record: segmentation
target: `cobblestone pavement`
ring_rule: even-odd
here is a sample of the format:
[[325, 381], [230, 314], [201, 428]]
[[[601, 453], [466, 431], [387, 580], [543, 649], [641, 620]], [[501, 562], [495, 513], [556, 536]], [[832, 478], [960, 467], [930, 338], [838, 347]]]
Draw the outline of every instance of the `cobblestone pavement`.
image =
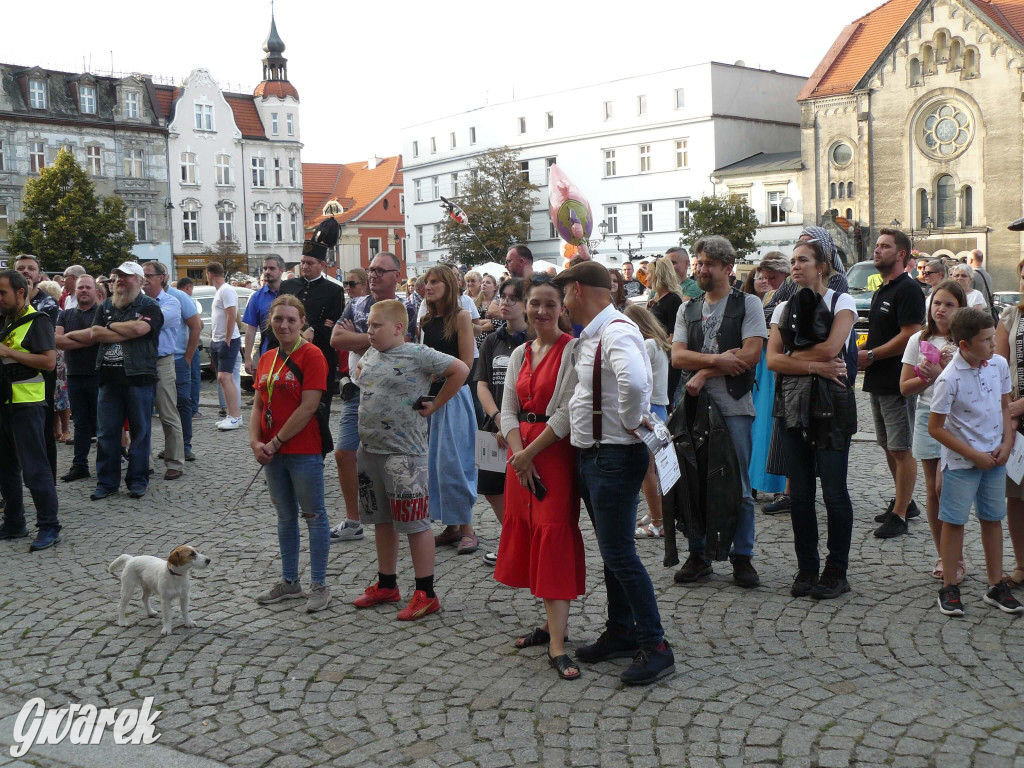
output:
[[[164, 482], [160, 460], [147, 497], [89, 502], [90, 481], [59, 485], [65, 541], [53, 551], [29, 555], [26, 540], [0, 545], [0, 745], [0, 765], [313, 766], [686, 766], [1024, 766], [1024, 624], [983, 604], [983, 563], [975, 522], [968, 527], [967, 617], [949, 620], [936, 611], [932, 547], [924, 520], [912, 521], [910, 535], [885, 543], [871, 537], [872, 517], [891, 495], [878, 448], [859, 440], [851, 453], [851, 481], [856, 519], [850, 576], [853, 594], [820, 603], [787, 594], [795, 566], [788, 518], [758, 515], [757, 559], [763, 587], [749, 592], [732, 585], [727, 563], [705, 585], [675, 585], [658, 541], [639, 542], [676, 655], [677, 675], [658, 685], [627, 689], [617, 679], [627, 660], [584, 666], [580, 682], [558, 681], [539, 648], [517, 653], [510, 645], [515, 635], [543, 621], [541, 605], [525, 592], [498, 586], [480, 556], [497, 541], [498, 527], [484, 502], [477, 507], [482, 550], [470, 557], [445, 547], [438, 555], [437, 584], [444, 611], [417, 623], [397, 623], [394, 605], [359, 612], [349, 604], [375, 577], [373, 538], [332, 547], [327, 577], [335, 601], [323, 614], [305, 615], [302, 600], [260, 608], [252, 597], [279, 576], [275, 518], [264, 485], [259, 480], [238, 510], [230, 509], [256, 469], [244, 432], [216, 433], [212, 407], [196, 425], [196, 454], [183, 481]], [[13, 717], [33, 695], [56, 707], [72, 702], [134, 707], [153, 695], [162, 737], [154, 747], [35, 747], [20, 761], [9, 757]], [[105, 568], [120, 553], [163, 555], [180, 543], [192, 543], [215, 561], [191, 580], [195, 629], [178, 628], [168, 639], [134, 602], [127, 629], [115, 625], [118, 582]], [[602, 630], [605, 601], [593, 532], [585, 521], [590, 591], [571, 608], [570, 645], [591, 640]], [[411, 596], [411, 565], [403, 542], [399, 581], [405, 597]], [[329, 510], [334, 518], [340, 499], [332, 465], [326, 470]], [[60, 448], [61, 472], [69, 464], [71, 447]], [[163, 446], [160, 428], [154, 427], [154, 455]]]

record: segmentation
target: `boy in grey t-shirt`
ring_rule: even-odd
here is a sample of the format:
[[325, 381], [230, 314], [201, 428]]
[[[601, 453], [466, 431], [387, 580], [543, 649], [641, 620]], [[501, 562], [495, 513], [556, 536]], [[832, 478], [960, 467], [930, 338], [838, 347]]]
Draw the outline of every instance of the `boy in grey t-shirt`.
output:
[[[357, 455], [361, 523], [375, 525], [378, 559], [378, 581], [353, 602], [356, 607], [365, 608], [401, 600], [397, 582], [398, 534], [407, 533], [415, 572], [416, 589], [408, 606], [398, 613], [398, 620], [415, 620], [441, 609], [433, 588], [435, 548], [429, 520], [427, 482], [427, 418], [456, 394], [470, 372], [462, 361], [428, 347], [404, 342], [408, 317], [405, 305], [395, 299], [374, 302], [367, 321], [370, 346], [358, 365], [358, 377], [361, 394], [358, 419], [360, 444]], [[434, 376], [445, 376], [445, 384], [433, 401], [422, 401]]]

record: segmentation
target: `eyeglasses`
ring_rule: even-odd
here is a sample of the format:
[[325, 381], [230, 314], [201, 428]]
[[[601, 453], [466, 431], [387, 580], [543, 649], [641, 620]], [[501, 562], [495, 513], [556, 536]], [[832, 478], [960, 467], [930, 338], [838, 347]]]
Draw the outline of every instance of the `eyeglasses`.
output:
[[518, 296], [510, 295], [505, 295], [498, 297], [497, 301], [502, 304], [515, 305], [519, 300]]
[[934, 270], [924, 270], [923, 274], [928, 275], [940, 275], [943, 273], [942, 272]]
[[153, 273], [144, 273], [144, 278], [147, 279], [160, 277], [159, 273]]
[[344, 285], [348, 286], [349, 288], [353, 288], [359, 285], [363, 285], [361, 281], [344, 281]]
[[390, 269], [370, 268], [366, 271], [368, 275], [378, 277], [391, 272], [399, 272], [399, 269]]

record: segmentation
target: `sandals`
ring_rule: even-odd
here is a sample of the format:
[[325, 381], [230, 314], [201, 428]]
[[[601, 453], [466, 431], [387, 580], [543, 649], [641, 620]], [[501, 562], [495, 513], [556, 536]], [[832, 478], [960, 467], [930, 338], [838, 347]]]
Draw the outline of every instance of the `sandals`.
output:
[[932, 577], [938, 579], [943, 579], [943, 569], [942, 562], [941, 558], [937, 558], [933, 569], [931, 573]]
[[1017, 566], [1010, 575], [1004, 575], [1003, 582], [1008, 586], [1012, 588], [1017, 588], [1024, 585], [1024, 568]]
[[[581, 672], [578, 666], [568, 655], [563, 654], [553, 658], [549, 651], [548, 658], [550, 666], [556, 670], [559, 677], [563, 680], [578, 680], [581, 676]], [[574, 674], [569, 673], [574, 672]]]
[[[963, 580], [967, 573], [967, 567], [965, 562], [962, 558], [958, 564], [954, 584], [959, 585]], [[938, 558], [931, 574], [933, 578], [942, 579], [944, 574], [941, 558]], [[1016, 569], [1013, 576], [1019, 576], [1024, 577], [1024, 569]], [[1004, 582], [1010, 585], [1014, 583], [1009, 580], [1013, 577], [1004, 576]]]
[[460, 555], [466, 555], [471, 554], [477, 551], [479, 544], [477, 536], [474, 534], [469, 534], [467, 535], [461, 536], [457, 546], [457, 553]]
[[441, 534], [435, 535], [434, 540], [435, 546], [453, 545], [459, 543], [462, 537], [458, 526], [451, 526], [444, 529]]
[[640, 526], [635, 529], [635, 538], [641, 539], [646, 538], [664, 538], [664, 525], [656, 525], [652, 522], [645, 525]]
[[[546, 646], [550, 643], [551, 637], [548, 631], [541, 628], [536, 628], [527, 635], [517, 638], [513, 646], [518, 649], [523, 649], [536, 646]], [[563, 639], [568, 642], [568, 635]]]

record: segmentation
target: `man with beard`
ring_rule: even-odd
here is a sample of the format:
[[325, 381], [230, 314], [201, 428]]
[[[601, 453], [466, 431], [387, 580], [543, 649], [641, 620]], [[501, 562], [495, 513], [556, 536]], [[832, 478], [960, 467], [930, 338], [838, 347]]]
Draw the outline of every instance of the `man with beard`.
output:
[[[730, 558], [735, 582], [741, 587], [752, 588], [759, 585], [759, 577], [752, 563], [754, 543], [754, 507], [749, 478], [750, 457], [752, 449], [752, 429], [755, 413], [751, 394], [757, 365], [768, 333], [761, 301], [756, 295], [743, 293], [729, 285], [736, 256], [735, 251], [728, 240], [720, 236], [708, 236], [697, 241], [694, 247], [696, 280], [704, 295], [680, 307], [677, 316], [672, 348], [672, 365], [683, 370], [686, 392], [694, 397], [704, 390], [720, 412], [726, 424], [737, 459], [742, 497]], [[706, 541], [702, 536], [689, 539], [689, 557], [674, 578], [677, 583], [691, 583], [712, 575], [712, 565], [705, 555]]]
[[74, 422], [74, 455], [70, 470], [60, 478], [65, 482], [70, 482], [90, 476], [88, 460], [92, 438], [96, 433], [96, 413], [99, 385], [99, 376], [96, 370], [96, 348], [93, 344], [75, 340], [66, 334], [92, 327], [99, 308], [95, 281], [91, 275], [80, 275], [73, 280], [75, 287], [75, 305], [69, 302], [59, 315], [56, 330], [56, 347], [64, 351], [67, 370], [68, 393]]
[[0, 404], [0, 493], [5, 501], [4, 520], [0, 530], [0, 540], [27, 537], [22, 485], [28, 486], [36, 508], [38, 534], [29, 551], [45, 550], [59, 542], [58, 501], [54, 479], [47, 464], [44, 436], [53, 432], [45, 428], [45, 410], [53, 408], [46, 404], [42, 371], [55, 369], [56, 357], [53, 329], [47, 316], [36, 311], [28, 301], [29, 283], [15, 270], [0, 271], [0, 362], [11, 391], [2, 393]]
[[146, 274], [137, 262], [125, 262], [114, 270], [115, 283], [112, 297], [103, 303], [91, 328], [66, 334], [74, 340], [98, 344], [97, 369], [101, 377], [97, 406], [98, 435], [97, 448], [97, 486], [90, 499], [101, 500], [117, 492], [120, 485], [120, 449], [123, 424], [127, 417], [131, 441], [125, 481], [131, 498], [140, 498], [145, 495], [149, 481], [150, 437], [155, 385], [158, 379], [157, 363], [158, 337], [164, 321], [160, 305], [141, 291]]
[[[282, 258], [276, 255], [270, 255], [264, 258], [263, 271], [264, 285], [250, 296], [242, 320], [246, 327], [244, 341], [243, 364], [248, 375], [254, 375], [259, 358], [268, 348], [269, 339], [272, 335], [269, 331], [269, 310], [281, 287], [284, 264]], [[253, 349], [257, 330], [262, 335], [259, 351], [254, 362]]]

